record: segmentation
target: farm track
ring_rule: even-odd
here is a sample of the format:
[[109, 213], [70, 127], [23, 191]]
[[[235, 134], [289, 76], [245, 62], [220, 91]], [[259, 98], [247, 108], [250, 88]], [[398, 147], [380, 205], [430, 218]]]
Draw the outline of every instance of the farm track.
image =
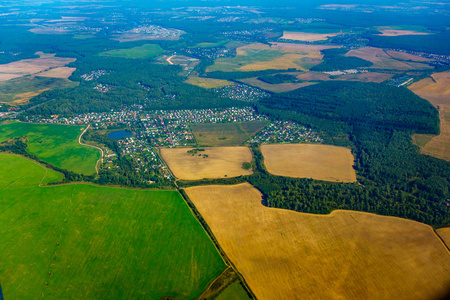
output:
[[98, 176], [98, 166], [99, 162], [103, 163], [103, 157], [104, 153], [102, 149], [99, 147], [87, 144], [81, 142], [81, 139], [84, 133], [89, 129], [90, 125], [88, 125], [85, 130], [81, 133], [78, 139], [78, 143], [81, 145], [98, 149], [99, 150], [100, 150], [101, 155], [99, 159], [96, 164], [95, 169]]

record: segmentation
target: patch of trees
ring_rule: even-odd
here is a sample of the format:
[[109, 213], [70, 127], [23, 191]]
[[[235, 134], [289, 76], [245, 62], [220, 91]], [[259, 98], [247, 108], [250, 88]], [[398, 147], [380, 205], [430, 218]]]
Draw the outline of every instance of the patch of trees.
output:
[[324, 56], [323, 58], [323, 62], [310, 69], [313, 71], [321, 71], [319, 72], [328, 71], [332, 71], [354, 69], [359, 68], [368, 67], [373, 65], [373, 63], [357, 57], [347, 57], [343, 55], [349, 51], [344, 48], [333, 48], [331, 49], [325, 49], [321, 51]]
[[302, 82], [296, 76], [288, 74], [276, 74], [272, 76], [262, 76], [257, 78], [258, 80], [271, 84], [291, 83], [293, 83]]
[[[351, 126], [357, 125], [370, 127], [406, 129], [421, 133], [439, 134], [439, 120], [437, 110], [427, 101], [419, 97], [405, 88], [399, 88], [381, 84], [354, 82], [325, 82], [295, 90], [291, 92], [278, 94], [260, 100], [260, 105], [271, 110], [277, 110], [280, 117], [285, 113], [287, 118], [298, 114], [309, 120], [312, 126], [318, 119], [332, 121], [332, 123], [342, 122]], [[318, 123], [330, 123], [320, 121]]]

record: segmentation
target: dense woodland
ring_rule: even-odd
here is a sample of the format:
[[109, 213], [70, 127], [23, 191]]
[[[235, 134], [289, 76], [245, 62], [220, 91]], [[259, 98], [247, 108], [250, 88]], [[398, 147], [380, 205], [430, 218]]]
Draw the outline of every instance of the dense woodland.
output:
[[330, 49], [325, 49], [321, 51], [323, 55], [323, 62], [318, 65], [310, 69], [313, 71], [320, 71], [318, 72], [331, 71], [344, 70], [360, 68], [365, 67], [369, 67], [373, 65], [373, 63], [357, 57], [347, 57], [343, 55], [349, 51], [344, 48], [332, 48]]

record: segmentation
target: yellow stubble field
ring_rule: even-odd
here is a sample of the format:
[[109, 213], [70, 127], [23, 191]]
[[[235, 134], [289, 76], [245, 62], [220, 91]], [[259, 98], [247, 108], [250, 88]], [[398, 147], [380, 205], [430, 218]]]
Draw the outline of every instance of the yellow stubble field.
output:
[[431, 77], [426, 78], [409, 86], [408, 88], [421, 97], [428, 100], [433, 105], [439, 108], [440, 120], [440, 127], [441, 131], [440, 135], [434, 137], [421, 148], [421, 153], [432, 156], [449, 161], [450, 161], [450, 72], [444, 72], [440, 73], [435, 73], [431, 75]]
[[252, 174], [252, 170], [246, 170], [242, 168], [243, 162], [252, 162], [252, 154], [248, 147], [208, 147], [203, 150], [193, 154], [186, 152], [194, 148], [161, 148], [161, 155], [174, 175], [177, 179], [190, 180], [199, 180], [205, 178], [215, 178], [236, 177], [242, 175], [248, 175]]
[[264, 157], [264, 164], [268, 172], [274, 175], [301, 178], [311, 178], [319, 180], [347, 182], [356, 182], [356, 174], [353, 168], [354, 158], [349, 148], [318, 144], [271, 144], [271, 145], [261, 145], [261, 152]]
[[261, 203], [261, 194], [248, 183], [231, 186], [203, 186], [186, 188], [187, 194], [210, 227], [218, 242], [259, 300], [271, 299], [434, 299], [445, 293], [450, 283], [450, 255], [446, 247], [429, 226], [416, 222], [403, 219], [350, 211], [337, 211], [325, 216], [300, 213], [286, 210], [265, 207]]

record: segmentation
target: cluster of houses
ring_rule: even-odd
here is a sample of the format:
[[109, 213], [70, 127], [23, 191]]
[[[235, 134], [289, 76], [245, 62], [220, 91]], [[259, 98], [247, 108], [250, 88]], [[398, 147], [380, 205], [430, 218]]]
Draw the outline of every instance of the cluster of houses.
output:
[[83, 80], [87, 81], [91, 81], [95, 79], [97, 79], [104, 75], [109, 74], [109, 71], [103, 70], [96, 70], [89, 73], [85, 74], [84, 74], [80, 76]]
[[275, 121], [256, 134], [250, 141], [252, 143], [288, 143], [311, 142], [315, 142], [319, 143], [323, 141], [313, 130], [291, 121]]
[[261, 89], [253, 87], [248, 85], [240, 84], [235, 85], [227, 86], [219, 88], [213, 89], [223, 97], [227, 97], [236, 100], [251, 102], [254, 102], [262, 98], [269, 97], [270, 94]]

